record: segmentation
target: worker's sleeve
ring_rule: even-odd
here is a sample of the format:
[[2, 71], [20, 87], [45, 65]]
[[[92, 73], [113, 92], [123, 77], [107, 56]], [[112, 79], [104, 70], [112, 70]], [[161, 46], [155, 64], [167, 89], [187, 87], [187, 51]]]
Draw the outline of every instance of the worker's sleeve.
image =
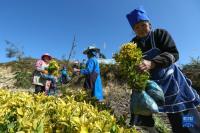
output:
[[43, 65], [43, 61], [42, 60], [38, 60], [35, 65], [36, 70], [39, 71], [43, 71], [44, 69], [45, 68], [41, 65]]
[[94, 60], [90, 59], [88, 61], [85, 69], [81, 69], [80, 73], [86, 75], [92, 73], [94, 69], [95, 64]]
[[174, 63], [175, 62], [179, 59], [179, 53], [176, 47], [176, 45], [173, 39], [169, 33], [165, 30], [161, 29], [158, 29], [154, 31], [155, 38], [157, 47], [161, 50], [161, 54], [158, 55], [151, 60], [151, 61], [155, 63], [156, 67], [163, 68], [167, 67]]

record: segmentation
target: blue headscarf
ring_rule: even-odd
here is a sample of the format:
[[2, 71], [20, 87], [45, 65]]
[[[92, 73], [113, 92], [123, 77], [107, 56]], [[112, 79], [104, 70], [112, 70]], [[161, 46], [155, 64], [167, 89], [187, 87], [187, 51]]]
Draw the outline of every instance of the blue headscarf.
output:
[[146, 12], [143, 7], [144, 6], [141, 6], [137, 8], [133, 10], [133, 11], [126, 15], [127, 19], [128, 19], [129, 23], [131, 26], [132, 27], [134, 27], [135, 24], [141, 21], [150, 21], [150, 20]]

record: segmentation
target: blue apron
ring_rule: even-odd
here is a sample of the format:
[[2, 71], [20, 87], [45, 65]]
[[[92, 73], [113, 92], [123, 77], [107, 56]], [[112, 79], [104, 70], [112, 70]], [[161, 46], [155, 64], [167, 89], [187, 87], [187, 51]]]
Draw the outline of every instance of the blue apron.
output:
[[[162, 89], [165, 95], [165, 105], [159, 107], [159, 111], [162, 112], [169, 113], [173, 113], [180, 112], [191, 109], [196, 108], [196, 106], [200, 105], [200, 100], [199, 96], [195, 90], [191, 87], [191, 81], [187, 78], [184, 75], [176, 64], [173, 64], [166, 68], [157, 68], [150, 71], [151, 75], [151, 80], [154, 80]], [[152, 49], [151, 49], [143, 54], [143, 58], [147, 60], [150, 60], [161, 53], [160, 49], [156, 48], [155, 42], [154, 39], [154, 34], [150, 33]]]

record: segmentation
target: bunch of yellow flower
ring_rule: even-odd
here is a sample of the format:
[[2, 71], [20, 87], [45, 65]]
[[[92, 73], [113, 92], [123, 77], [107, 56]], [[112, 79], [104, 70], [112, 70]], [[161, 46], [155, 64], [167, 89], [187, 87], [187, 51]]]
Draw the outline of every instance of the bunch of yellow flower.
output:
[[51, 60], [49, 64], [48, 71], [48, 73], [52, 74], [52, 75], [57, 77], [59, 74], [59, 67], [58, 63], [54, 60]]
[[138, 48], [137, 47], [136, 43], [127, 43], [122, 45], [119, 52], [115, 54], [115, 57], [114, 57], [117, 63], [118, 61], [120, 69], [120, 70], [123, 76], [128, 78], [128, 84], [130, 87], [130, 89], [144, 90], [146, 86], [147, 81], [149, 78], [149, 73], [146, 72], [142, 73], [137, 70], [139, 64], [141, 63], [142, 59], [142, 51]]

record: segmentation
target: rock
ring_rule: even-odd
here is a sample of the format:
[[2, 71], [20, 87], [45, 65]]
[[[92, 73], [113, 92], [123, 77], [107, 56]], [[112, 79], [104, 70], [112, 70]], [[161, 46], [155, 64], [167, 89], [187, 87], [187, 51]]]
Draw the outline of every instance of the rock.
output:
[[11, 89], [17, 88], [14, 86], [14, 84], [16, 81], [14, 78], [15, 75], [14, 72], [11, 71], [11, 67], [7, 67], [3, 66], [4, 67], [0, 67], [0, 88], [4, 88]]

